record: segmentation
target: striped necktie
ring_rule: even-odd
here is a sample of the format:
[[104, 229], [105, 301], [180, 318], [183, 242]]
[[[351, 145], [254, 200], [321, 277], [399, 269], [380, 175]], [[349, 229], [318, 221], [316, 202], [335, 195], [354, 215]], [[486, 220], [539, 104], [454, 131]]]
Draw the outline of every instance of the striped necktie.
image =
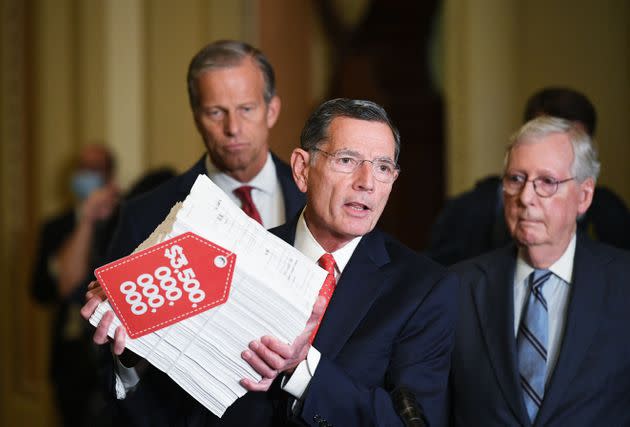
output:
[[520, 376], [524, 400], [530, 420], [534, 422], [544, 396], [547, 362], [548, 332], [548, 322], [547, 303], [542, 293], [542, 288], [552, 273], [547, 270], [535, 270], [529, 277], [530, 294], [523, 312], [517, 337], [517, 346]]

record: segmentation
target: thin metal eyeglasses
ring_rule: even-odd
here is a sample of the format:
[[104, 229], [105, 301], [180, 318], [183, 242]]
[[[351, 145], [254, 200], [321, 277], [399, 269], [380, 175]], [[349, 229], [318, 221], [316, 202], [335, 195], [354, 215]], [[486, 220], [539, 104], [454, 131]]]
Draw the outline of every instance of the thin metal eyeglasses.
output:
[[505, 174], [502, 179], [504, 192], [512, 196], [516, 195], [521, 192], [528, 182], [532, 182], [534, 190], [538, 196], [545, 198], [551, 197], [557, 192], [559, 185], [575, 179], [577, 177], [572, 177], [562, 180], [558, 180], [552, 177], [546, 176], [540, 176], [530, 180], [528, 180], [526, 175], [516, 174]]
[[331, 153], [314, 147], [311, 151], [319, 152], [323, 154], [329, 159], [333, 170], [342, 173], [353, 173], [359, 166], [365, 162], [369, 162], [371, 165], [372, 172], [375, 179], [384, 183], [392, 183], [398, 176], [400, 172], [400, 167], [396, 164], [389, 160], [381, 159], [370, 160], [368, 159], [360, 159], [346, 153]]

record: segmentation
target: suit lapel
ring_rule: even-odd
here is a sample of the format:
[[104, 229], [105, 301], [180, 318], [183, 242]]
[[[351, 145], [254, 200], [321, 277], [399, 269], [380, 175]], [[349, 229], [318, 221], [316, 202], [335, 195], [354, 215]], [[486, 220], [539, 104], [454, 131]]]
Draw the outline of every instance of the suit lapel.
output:
[[297, 187], [293, 179], [292, 172], [289, 166], [283, 162], [272, 153], [272, 159], [274, 163], [277, 177], [281, 187], [285, 206], [285, 217], [288, 221], [296, 215], [299, 214], [305, 203], [305, 196]]
[[179, 194], [178, 199], [180, 201], [184, 200], [189, 193], [194, 183], [199, 175], [207, 173], [205, 165], [205, 154], [195, 165], [183, 174], [178, 177], [177, 190]]
[[[380, 268], [389, 262], [389, 256], [385, 248], [383, 234], [378, 231], [373, 231], [363, 237], [341, 275], [326, 311], [313, 344], [322, 354], [329, 358], [334, 358], [345, 344], [378, 296], [388, 283], [387, 275]], [[269, 230], [289, 244], [294, 245], [296, 227], [299, 216], [295, 216], [292, 220], [285, 224]]]
[[390, 260], [385, 247], [382, 233], [374, 231], [364, 237], [357, 247], [341, 276], [328, 306], [313, 345], [327, 357], [332, 359], [336, 356], [355, 330], [377, 297], [387, 285], [387, 276], [380, 268]]
[[603, 300], [606, 293], [605, 287], [610, 286], [605, 277], [605, 265], [610, 259], [595, 252], [592, 247], [592, 243], [588, 239], [578, 235], [578, 240], [574, 259], [573, 276], [565, 323], [565, 330], [556, 364], [548, 384], [536, 424], [543, 425], [563, 398], [573, 378], [579, 374], [579, 367], [588, 350], [597, 330], [597, 319], [602, 318]]
[[512, 245], [498, 252], [498, 256], [484, 258], [492, 262], [480, 261], [478, 265], [484, 273], [485, 279], [475, 283], [471, 290], [480, 323], [481, 334], [483, 335], [490, 361], [495, 373], [496, 378], [505, 398], [516, 417], [525, 425], [530, 422], [523, 402], [518, 370], [516, 343], [514, 332], [513, 284], [515, 267], [515, 249]]
[[274, 228], [270, 229], [269, 231], [289, 244], [293, 246], [295, 242], [295, 235], [296, 231], [297, 223], [299, 219], [299, 214], [289, 219], [286, 223]]

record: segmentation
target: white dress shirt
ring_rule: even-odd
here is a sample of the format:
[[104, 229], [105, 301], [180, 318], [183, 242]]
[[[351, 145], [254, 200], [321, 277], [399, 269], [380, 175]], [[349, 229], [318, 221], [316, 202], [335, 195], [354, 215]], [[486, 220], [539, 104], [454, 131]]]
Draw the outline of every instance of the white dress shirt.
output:
[[[315, 372], [321, 357], [320, 353], [315, 347], [311, 346], [306, 359], [299, 364], [289, 379], [283, 381], [282, 388], [297, 399], [301, 398]], [[304, 219], [304, 213], [303, 210], [297, 223], [294, 247], [316, 263], [326, 252], [315, 239], [309, 230]], [[332, 254], [336, 264], [335, 277], [337, 281], [345, 268], [361, 239], [361, 237], [357, 237]]]
[[[548, 356], [547, 360], [546, 381], [550, 378], [556, 363], [564, 332], [564, 328], [566, 319], [567, 305], [569, 299], [573, 268], [576, 243], [575, 233], [567, 248], [561, 257], [547, 269], [553, 273], [543, 287], [542, 292], [548, 306], [548, 333], [549, 341], [547, 347]], [[528, 279], [534, 268], [526, 263], [520, 250], [519, 252], [514, 279], [514, 335], [517, 336], [524, 307], [529, 296], [529, 288]]]
[[273, 228], [286, 222], [285, 213], [285, 204], [282, 189], [276, 173], [276, 168], [270, 153], [268, 153], [266, 161], [262, 169], [251, 181], [244, 183], [238, 181], [226, 174], [218, 170], [210, 160], [209, 155], [205, 156], [205, 163], [207, 174], [211, 181], [224, 191], [237, 206], [241, 206], [241, 200], [235, 195], [233, 191], [241, 186], [246, 185], [253, 187], [251, 193], [253, 201], [261, 216], [262, 222], [266, 229]]

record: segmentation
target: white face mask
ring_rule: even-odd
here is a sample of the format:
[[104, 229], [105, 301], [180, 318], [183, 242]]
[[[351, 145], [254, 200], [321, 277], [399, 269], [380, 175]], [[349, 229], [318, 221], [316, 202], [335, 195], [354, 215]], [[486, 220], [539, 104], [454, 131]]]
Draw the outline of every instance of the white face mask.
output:
[[71, 184], [72, 190], [79, 200], [84, 200], [94, 191], [98, 189], [104, 185], [104, 180], [101, 174], [97, 172], [84, 170], [75, 173], [72, 177]]

